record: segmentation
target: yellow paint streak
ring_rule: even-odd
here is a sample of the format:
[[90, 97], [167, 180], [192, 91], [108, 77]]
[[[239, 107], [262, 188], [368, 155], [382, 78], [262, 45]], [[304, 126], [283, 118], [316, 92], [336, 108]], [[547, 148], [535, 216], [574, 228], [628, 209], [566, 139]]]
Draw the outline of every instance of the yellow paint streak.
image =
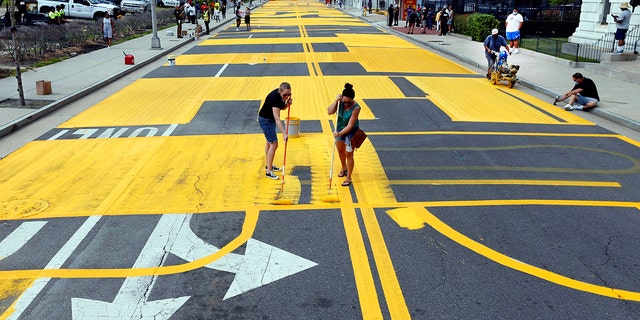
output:
[[[264, 137], [260, 134], [228, 135], [41, 141], [32, 142], [0, 161], [0, 181], [5, 192], [0, 193], [0, 203], [15, 203], [16, 199], [33, 199], [28, 202], [48, 203], [48, 208], [30, 213], [29, 218], [73, 217], [94, 215], [145, 214], [176, 212], [213, 212], [258, 205], [271, 205], [281, 185], [281, 181], [264, 178]], [[333, 143], [329, 135], [304, 133], [303, 128], [299, 138], [290, 138], [288, 145], [284, 197], [298, 202], [302, 183], [293, 173], [296, 167], [311, 168], [311, 202], [318, 205], [327, 192]], [[360, 161], [360, 166], [356, 167], [355, 182], [362, 182], [358, 188], [360, 201], [373, 201], [396, 202], [376, 153], [371, 144], [367, 143], [356, 153], [356, 161]], [[276, 164], [283, 164], [283, 153], [279, 150], [275, 160]], [[13, 219], [18, 217], [2, 212], [0, 220]], [[334, 174], [339, 168], [339, 161], [335, 162]], [[348, 189], [340, 187], [340, 191], [348, 194]]]
[[421, 215], [414, 210], [410, 208], [398, 208], [394, 209], [388, 210], [386, 212], [388, 216], [392, 218], [400, 227], [405, 228], [411, 230], [417, 230], [423, 228], [426, 223]]
[[410, 209], [422, 216], [424, 222], [428, 223], [432, 227], [455, 242], [495, 262], [505, 266], [550, 282], [573, 289], [612, 298], [635, 301], [640, 301], [640, 293], [632, 291], [625, 290], [595, 285], [569, 278], [553, 272], [533, 266], [505, 255], [475, 241], [460, 233], [443, 222], [423, 207], [413, 206]]
[[368, 139], [363, 144], [361, 148], [357, 149], [354, 154], [354, 158], [355, 168], [352, 176], [353, 184], [357, 197], [358, 203], [391, 202], [397, 201], [390, 185], [385, 171], [382, 165], [375, 149]]
[[530, 185], [553, 186], [569, 186], [592, 187], [621, 187], [620, 183], [614, 182], [588, 181], [576, 181], [554, 180], [392, 180], [388, 182], [392, 185]]
[[347, 208], [343, 207], [341, 211], [351, 259], [357, 289], [363, 318], [367, 320], [372, 319], [383, 319], [382, 313], [373, 278], [372, 271], [365, 248], [363, 237], [358, 224], [355, 210], [352, 208]]
[[[384, 48], [366, 47], [367, 48], [349, 47], [350, 53], [346, 58], [350, 61], [355, 61], [361, 63], [368, 72], [388, 72], [431, 73], [468, 74], [474, 74], [474, 72], [462, 66], [423, 49], [418, 48], [412, 49]], [[463, 86], [459, 84], [453, 87], [447, 87], [446, 90], [456, 92]], [[435, 79], [431, 78], [429, 81], [435, 82], [434, 85], [438, 84], [441, 78]], [[329, 58], [339, 58], [337, 55]], [[450, 90], [455, 87], [457, 90]], [[415, 62], [420, 60], [420, 64]], [[406, 78], [411, 80], [411, 77]], [[426, 89], [425, 92], [430, 92]]]
[[4, 278], [0, 280], [0, 320], [8, 319], [8, 318], [14, 311], [14, 305], [17, 298], [27, 289], [32, 285], [33, 281], [32, 279], [4, 279]]
[[[484, 79], [447, 78], [419, 77], [406, 77], [410, 81], [429, 95], [429, 99], [454, 121], [483, 122], [492, 123], [496, 122], [507, 123], [542, 124], [559, 124], [559, 121], [517, 99], [497, 89]], [[572, 116], [565, 120], [571, 123], [576, 119]]]
[[411, 319], [404, 297], [387, 247], [374, 210], [370, 208], [366, 208], [361, 210], [366, 230], [369, 237], [374, 258], [390, 314], [392, 319]]

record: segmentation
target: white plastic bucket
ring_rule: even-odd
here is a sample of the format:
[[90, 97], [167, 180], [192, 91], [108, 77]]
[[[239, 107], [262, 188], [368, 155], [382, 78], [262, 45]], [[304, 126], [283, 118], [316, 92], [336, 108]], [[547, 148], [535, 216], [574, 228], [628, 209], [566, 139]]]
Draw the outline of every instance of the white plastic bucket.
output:
[[288, 131], [288, 136], [294, 138], [298, 137], [300, 132], [300, 118], [294, 117], [290, 117], [286, 119], [285, 125], [288, 125], [288, 128], [284, 129]]
[[174, 55], [169, 55], [168, 57], [168, 61], [170, 66], [175, 66], [175, 60], [176, 56]]

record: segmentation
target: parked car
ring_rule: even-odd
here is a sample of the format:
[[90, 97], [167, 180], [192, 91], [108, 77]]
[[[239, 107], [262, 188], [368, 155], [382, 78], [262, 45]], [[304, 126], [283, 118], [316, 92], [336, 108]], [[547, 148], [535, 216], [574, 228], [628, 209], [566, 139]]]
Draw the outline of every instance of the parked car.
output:
[[149, 11], [152, 2], [149, 0], [122, 0], [120, 4], [122, 10], [128, 13], [136, 13]]
[[47, 14], [53, 8], [60, 5], [64, 5], [65, 15], [67, 17], [92, 19], [96, 19], [104, 17], [106, 12], [113, 16], [117, 16], [120, 12], [120, 8], [114, 5], [103, 3], [99, 3], [98, 0], [38, 0], [38, 12]]
[[177, 5], [181, 5], [180, 0], [157, 0], [157, 6], [160, 7], [174, 7]]

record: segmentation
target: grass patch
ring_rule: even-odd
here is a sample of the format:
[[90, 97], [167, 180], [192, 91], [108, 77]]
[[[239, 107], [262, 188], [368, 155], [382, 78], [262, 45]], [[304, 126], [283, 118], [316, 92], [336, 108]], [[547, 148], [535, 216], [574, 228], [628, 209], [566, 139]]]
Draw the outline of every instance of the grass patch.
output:
[[31, 67], [36, 68], [43, 67], [49, 65], [54, 64], [61, 61], [68, 59], [68, 57], [56, 57], [54, 58], [49, 59], [42, 61], [38, 61], [34, 63]]

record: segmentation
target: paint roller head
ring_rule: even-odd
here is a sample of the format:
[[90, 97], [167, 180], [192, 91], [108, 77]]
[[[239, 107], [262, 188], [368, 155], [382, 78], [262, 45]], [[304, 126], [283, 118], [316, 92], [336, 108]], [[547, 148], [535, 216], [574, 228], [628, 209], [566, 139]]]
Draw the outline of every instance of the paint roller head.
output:
[[327, 195], [322, 197], [322, 202], [338, 202], [340, 201], [338, 196], [336, 195]]
[[273, 203], [275, 205], [292, 205], [293, 203], [293, 201], [288, 199], [275, 199]]

